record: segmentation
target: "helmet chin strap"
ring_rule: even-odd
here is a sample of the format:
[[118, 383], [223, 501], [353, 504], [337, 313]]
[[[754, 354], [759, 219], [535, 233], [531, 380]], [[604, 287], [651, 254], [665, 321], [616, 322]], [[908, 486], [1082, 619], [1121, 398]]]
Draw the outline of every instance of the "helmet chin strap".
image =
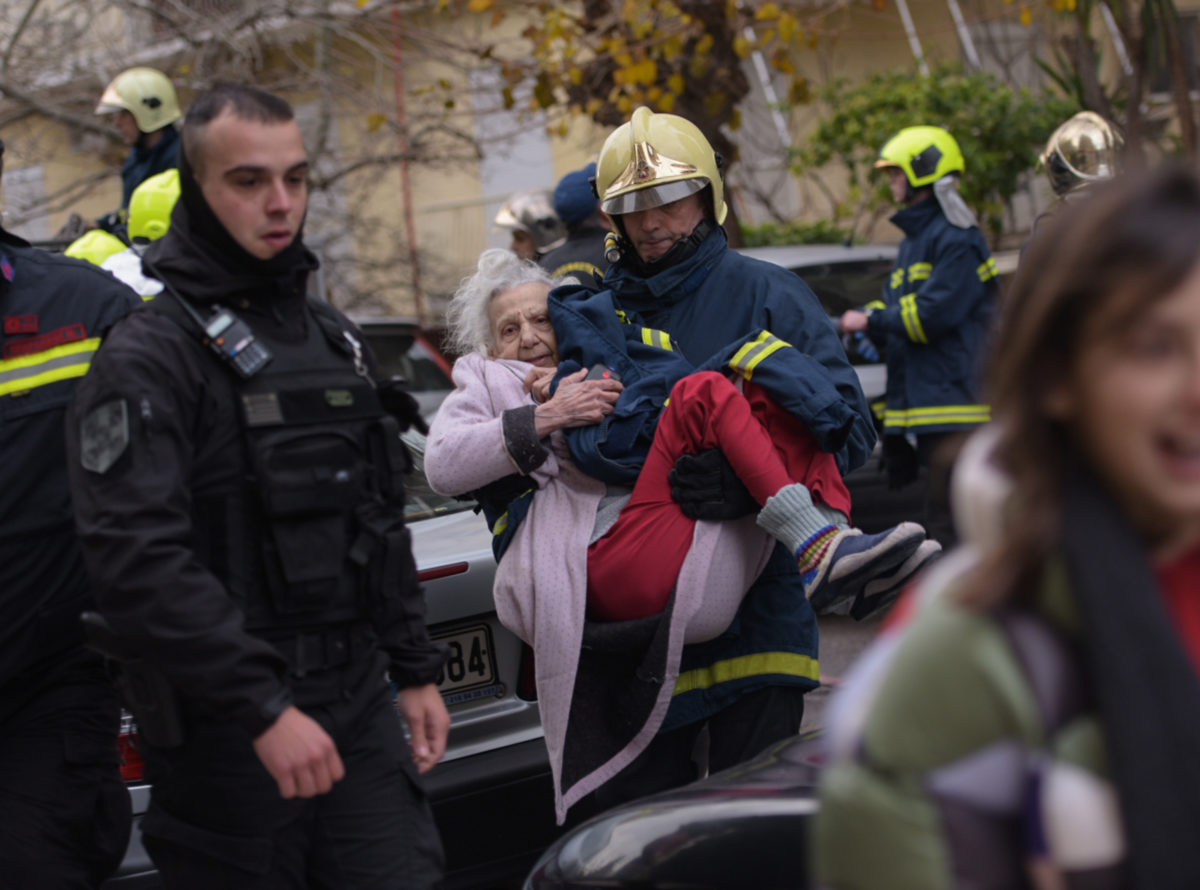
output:
[[[650, 277], [684, 261], [695, 253], [701, 244], [716, 227], [716, 223], [707, 216], [700, 221], [689, 235], [678, 240], [660, 257], [647, 262], [640, 257], [624, 233], [624, 227], [618, 223], [619, 234], [615, 240], [615, 247], [619, 252], [618, 257], [622, 263], [642, 277]], [[606, 250], [611, 249], [606, 239]], [[610, 262], [616, 262], [610, 255]]]

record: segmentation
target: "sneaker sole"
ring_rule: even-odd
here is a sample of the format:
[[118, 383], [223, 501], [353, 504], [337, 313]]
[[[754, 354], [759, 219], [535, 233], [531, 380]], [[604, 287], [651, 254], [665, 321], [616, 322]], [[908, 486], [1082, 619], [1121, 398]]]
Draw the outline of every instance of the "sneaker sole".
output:
[[912, 522], [903, 522], [896, 526], [889, 535], [870, 550], [844, 558], [832, 567], [829, 574], [810, 600], [817, 613], [846, 614], [853, 602], [861, 596], [866, 585], [898, 568], [909, 559], [926, 539], [924, 527]]
[[849, 615], [856, 620], [862, 620], [890, 606], [901, 594], [919, 573], [942, 554], [942, 549], [939, 543], [933, 540], [927, 540], [921, 544], [910, 558], [890, 577], [874, 579], [865, 585], [861, 596], [854, 601], [849, 611]]

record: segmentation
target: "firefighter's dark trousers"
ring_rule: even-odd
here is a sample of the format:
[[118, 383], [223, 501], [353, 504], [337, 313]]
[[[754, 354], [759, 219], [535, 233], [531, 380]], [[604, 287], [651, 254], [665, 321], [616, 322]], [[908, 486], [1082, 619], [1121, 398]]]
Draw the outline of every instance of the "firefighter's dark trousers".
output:
[[51, 888], [62, 890], [96, 887], [121, 863], [130, 833], [130, 799], [119, 773], [117, 741], [120, 713], [117, 697], [107, 678], [99, 657], [78, 648], [46, 658], [0, 686], [0, 889]]

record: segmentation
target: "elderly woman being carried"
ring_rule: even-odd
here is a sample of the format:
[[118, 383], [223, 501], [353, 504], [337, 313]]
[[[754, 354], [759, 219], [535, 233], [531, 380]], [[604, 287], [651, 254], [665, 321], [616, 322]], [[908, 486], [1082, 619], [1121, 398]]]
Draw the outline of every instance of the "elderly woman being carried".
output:
[[[591, 374], [585, 366], [567, 373], [547, 303], [553, 281], [536, 266], [502, 250], [488, 250], [454, 296], [450, 312], [452, 343], [462, 355], [453, 368], [456, 390], [444, 401], [431, 427], [425, 467], [431, 486], [445, 494], [478, 496], [492, 525], [499, 562], [494, 589], [499, 618], [534, 648], [540, 708], [558, 781], [562, 744], [572, 714], [585, 622], [621, 623], [614, 630], [664, 622], [661, 633], [646, 631], [664, 644], [662, 670], [650, 695], [646, 720], [630, 744], [593, 757], [597, 770], [583, 770], [565, 796], [556, 780], [560, 811], [627, 764], [654, 732], [670, 699], [681, 645], [715, 637], [725, 630], [778, 539], [795, 555], [811, 601], [868, 612], [891, 601], [915, 569], [938, 549], [915, 523], [905, 523], [878, 535], [865, 535], [848, 525], [849, 496], [831, 455], [816, 449], [803, 425], [758, 385], [744, 381], [744, 391], [718, 370], [654, 375], [662, 395], [649, 397], [643, 380], [628, 388], [612, 374]], [[673, 498], [668, 477], [679, 457], [716, 449], [721, 450], [760, 508], [756, 516], [716, 524], [688, 518]], [[631, 442], [636, 479], [630, 491], [584, 473], [567, 442], [571, 431], [591, 431], [576, 453], [635, 399], [641, 444]], [[629, 370], [631, 352], [624, 349], [619, 366]], [[611, 458], [614, 440], [609, 438], [601, 461]]]

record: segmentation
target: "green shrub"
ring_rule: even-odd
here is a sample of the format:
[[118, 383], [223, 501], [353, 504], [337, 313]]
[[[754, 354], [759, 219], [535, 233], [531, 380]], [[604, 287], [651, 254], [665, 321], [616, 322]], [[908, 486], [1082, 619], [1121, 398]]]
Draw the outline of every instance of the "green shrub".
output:
[[880, 147], [901, 128], [917, 125], [935, 125], [945, 127], [961, 145], [966, 167], [960, 188], [966, 202], [982, 215], [982, 221], [996, 234], [1000, 231], [1005, 205], [1017, 191], [1021, 175], [1035, 166], [1040, 150], [1057, 125], [1080, 109], [1075, 101], [1045, 92], [1036, 95], [1026, 88], [1013, 89], [988, 73], [965, 71], [958, 65], [941, 65], [924, 78], [907, 70], [877, 74], [862, 82], [836, 81], [824, 90], [819, 98], [832, 112], [822, 120], [806, 145], [793, 154], [793, 169], [799, 174], [821, 175], [817, 168], [836, 162], [848, 168], [852, 190], [871, 210], [892, 205], [885, 177], [870, 175]]
[[827, 244], [848, 243], [851, 237], [850, 229], [839, 225], [829, 219], [810, 223], [798, 221], [783, 223], [768, 222], [758, 225], [742, 225], [741, 229], [744, 244], [748, 247], [807, 244]]

